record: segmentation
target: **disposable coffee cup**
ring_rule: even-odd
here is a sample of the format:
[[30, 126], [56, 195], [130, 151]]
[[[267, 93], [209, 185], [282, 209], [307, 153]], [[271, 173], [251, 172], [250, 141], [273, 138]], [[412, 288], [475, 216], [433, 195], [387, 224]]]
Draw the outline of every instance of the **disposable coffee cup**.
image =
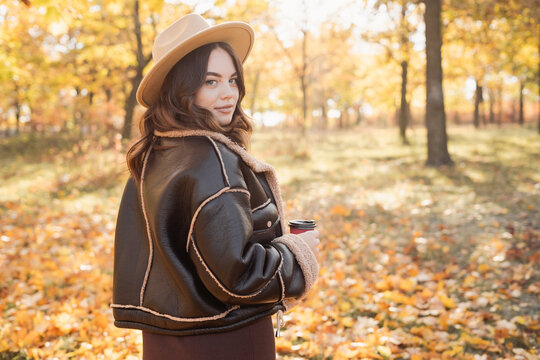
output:
[[311, 231], [315, 229], [316, 228], [316, 224], [314, 220], [302, 220], [299, 219], [295, 220], [290, 220], [288, 224], [290, 228], [290, 233], [293, 234], [299, 234], [307, 231]]

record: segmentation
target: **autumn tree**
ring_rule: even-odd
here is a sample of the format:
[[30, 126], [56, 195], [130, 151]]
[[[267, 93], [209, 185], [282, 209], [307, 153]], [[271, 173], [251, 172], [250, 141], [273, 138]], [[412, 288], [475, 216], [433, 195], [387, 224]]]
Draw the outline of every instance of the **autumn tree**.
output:
[[504, 3], [497, 7], [496, 15], [502, 20], [500, 22], [507, 34], [506, 41], [502, 42], [502, 52], [506, 55], [508, 71], [519, 79], [519, 90], [518, 94], [519, 108], [519, 114], [518, 121], [521, 126], [525, 123], [524, 108], [524, 89], [529, 86], [532, 87], [538, 84], [538, 93], [540, 96], [540, 86], [537, 82], [540, 75], [540, 8], [535, 0], [517, 0]]
[[[486, 79], [494, 73], [498, 73], [498, 69], [493, 68], [495, 58], [489, 54], [495, 50], [493, 34], [490, 30], [494, 19], [493, 12], [493, 5], [489, 2], [479, 2], [471, 0], [460, 1], [452, 0], [447, 3], [444, 15], [448, 25], [446, 41], [458, 43], [459, 47], [454, 47], [459, 53], [457, 61], [452, 63], [453, 67], [463, 69], [464, 75], [473, 79], [475, 87], [474, 92], [473, 124], [477, 129], [482, 122], [485, 126], [486, 121], [484, 107], [485, 96], [489, 90], [486, 85]], [[458, 80], [465, 84], [465, 77]], [[464, 57], [470, 61], [462, 61]]]
[[[523, 109], [524, 93], [524, 87], [534, 86], [537, 64], [534, 60], [537, 47], [537, 26], [539, 14], [538, 7], [528, 0], [510, 1], [504, 3], [493, 1], [452, 0], [447, 3], [445, 17], [448, 24], [447, 33], [454, 35], [446, 37], [452, 45], [459, 44], [461, 50], [459, 60], [454, 62], [453, 69], [460, 68], [475, 80], [474, 113], [473, 120], [474, 126], [479, 127], [481, 118], [485, 121], [481, 107], [486, 95], [489, 101], [489, 115], [490, 123], [495, 123], [495, 103], [498, 109], [497, 121], [500, 125], [503, 109], [503, 90], [504, 80], [513, 77], [517, 78], [519, 83], [516, 88], [519, 105], [517, 122], [524, 123]], [[472, 59], [464, 62], [463, 58]]]
[[[131, 24], [133, 32], [132, 33], [135, 41], [131, 50], [135, 56], [135, 60], [128, 70], [132, 74], [129, 81], [130, 85], [129, 94], [127, 95], [124, 107], [125, 113], [125, 118], [122, 133], [122, 137], [128, 139], [131, 137], [131, 133], [134, 109], [137, 103], [136, 98], [136, 94], [138, 86], [142, 80], [144, 70], [148, 64], [152, 59], [151, 51], [149, 50], [150, 46], [143, 44], [143, 39], [140, 10], [140, 4], [139, 0], [134, 0], [132, 4]], [[152, 26], [154, 30], [152, 34], [154, 38], [156, 34], [156, 23], [155, 16], [150, 16]]]
[[359, 123], [361, 116], [360, 108], [362, 101], [364, 89], [361, 83], [366, 76], [367, 70], [362, 68], [360, 62], [360, 56], [352, 50], [355, 39], [353, 37], [353, 24], [348, 24], [332, 19], [321, 24], [317, 41], [318, 46], [313, 50], [313, 57], [312, 70], [310, 74], [310, 80], [313, 90], [310, 98], [313, 105], [317, 108], [320, 115], [320, 124], [324, 129], [329, 126], [328, 112], [329, 102], [339, 111], [338, 126], [344, 128]]
[[[276, 29], [279, 21], [275, 16], [268, 18], [270, 27], [278, 45], [282, 50], [292, 69], [299, 86], [301, 93], [301, 124], [302, 133], [304, 136], [307, 127], [308, 113], [309, 108], [308, 100], [310, 84], [309, 79], [309, 71], [311, 71], [312, 60], [312, 56], [308, 45], [310, 41], [311, 33], [309, 27], [309, 17], [310, 9], [317, 6], [317, 2], [309, 2], [301, 0], [301, 14], [295, 14], [301, 18], [295, 19], [289, 19], [290, 22], [297, 25], [297, 32], [299, 37], [287, 40], [279, 36], [285, 33]], [[292, 46], [286, 44], [287, 41], [293, 43]]]
[[369, 34], [365, 36], [368, 40], [384, 47], [388, 60], [400, 67], [400, 79], [399, 102], [397, 116], [400, 135], [403, 144], [409, 144], [406, 134], [410, 119], [410, 89], [408, 89], [411, 60], [413, 56], [412, 51], [411, 37], [417, 30], [417, 26], [418, 6], [416, 2], [408, 0], [380, 0], [376, 2], [375, 6], [385, 11], [392, 18], [387, 30], [373, 34]]
[[[45, 24], [52, 19], [52, 13], [48, 12], [40, 14], [27, 6], [31, 5], [16, 1], [9, 1], [2, 5], [4, 13], [0, 19], [1, 30], [0, 35], [0, 80], [3, 84], [0, 88], [1, 97], [0, 105], [5, 112], [14, 114], [15, 124], [15, 132], [19, 133], [24, 123], [32, 127], [36, 127], [37, 115], [51, 108], [54, 81], [48, 82], [54, 71], [49, 72], [52, 66], [52, 62], [43, 44], [51, 37]], [[5, 116], [6, 122], [4, 126], [8, 128], [12, 125], [7, 122], [11, 116]]]

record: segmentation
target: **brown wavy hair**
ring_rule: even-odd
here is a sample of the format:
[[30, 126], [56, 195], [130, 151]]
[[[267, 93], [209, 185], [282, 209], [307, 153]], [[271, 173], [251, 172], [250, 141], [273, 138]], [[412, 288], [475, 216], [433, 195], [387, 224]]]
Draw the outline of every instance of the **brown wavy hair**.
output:
[[[251, 121], [241, 108], [241, 102], [245, 94], [245, 88], [242, 63], [230, 45], [221, 41], [204, 45], [192, 51], [177, 62], [167, 75], [161, 88], [159, 99], [146, 110], [139, 124], [141, 136], [129, 149], [126, 156], [128, 168], [135, 179], [140, 182], [144, 156], [150, 147], [154, 147], [154, 131], [189, 130], [207, 130], [217, 132], [225, 135], [235, 142], [247, 149], [252, 129]], [[209, 110], [198, 106], [194, 103], [195, 93], [201, 88], [205, 81], [209, 58], [212, 51], [218, 48], [225, 50], [232, 58], [237, 74], [237, 83], [239, 95], [231, 122], [227, 125], [220, 125]]]

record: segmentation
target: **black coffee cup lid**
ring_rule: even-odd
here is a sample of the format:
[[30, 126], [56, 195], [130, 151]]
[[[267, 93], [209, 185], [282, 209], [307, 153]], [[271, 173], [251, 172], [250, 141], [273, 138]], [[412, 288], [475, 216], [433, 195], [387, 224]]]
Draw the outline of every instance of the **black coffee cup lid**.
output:
[[305, 220], [295, 219], [297, 220], [293, 220], [289, 221], [288, 225], [291, 227], [298, 229], [312, 229], [316, 228], [316, 225], [315, 220]]

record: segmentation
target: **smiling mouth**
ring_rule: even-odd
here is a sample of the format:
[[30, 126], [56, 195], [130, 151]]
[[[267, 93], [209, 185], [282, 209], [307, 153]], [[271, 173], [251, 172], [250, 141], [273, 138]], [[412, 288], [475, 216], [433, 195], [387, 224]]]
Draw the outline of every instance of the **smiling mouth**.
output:
[[231, 105], [227, 105], [229, 106], [219, 107], [215, 108], [215, 110], [216, 110], [223, 113], [230, 113], [235, 108]]

